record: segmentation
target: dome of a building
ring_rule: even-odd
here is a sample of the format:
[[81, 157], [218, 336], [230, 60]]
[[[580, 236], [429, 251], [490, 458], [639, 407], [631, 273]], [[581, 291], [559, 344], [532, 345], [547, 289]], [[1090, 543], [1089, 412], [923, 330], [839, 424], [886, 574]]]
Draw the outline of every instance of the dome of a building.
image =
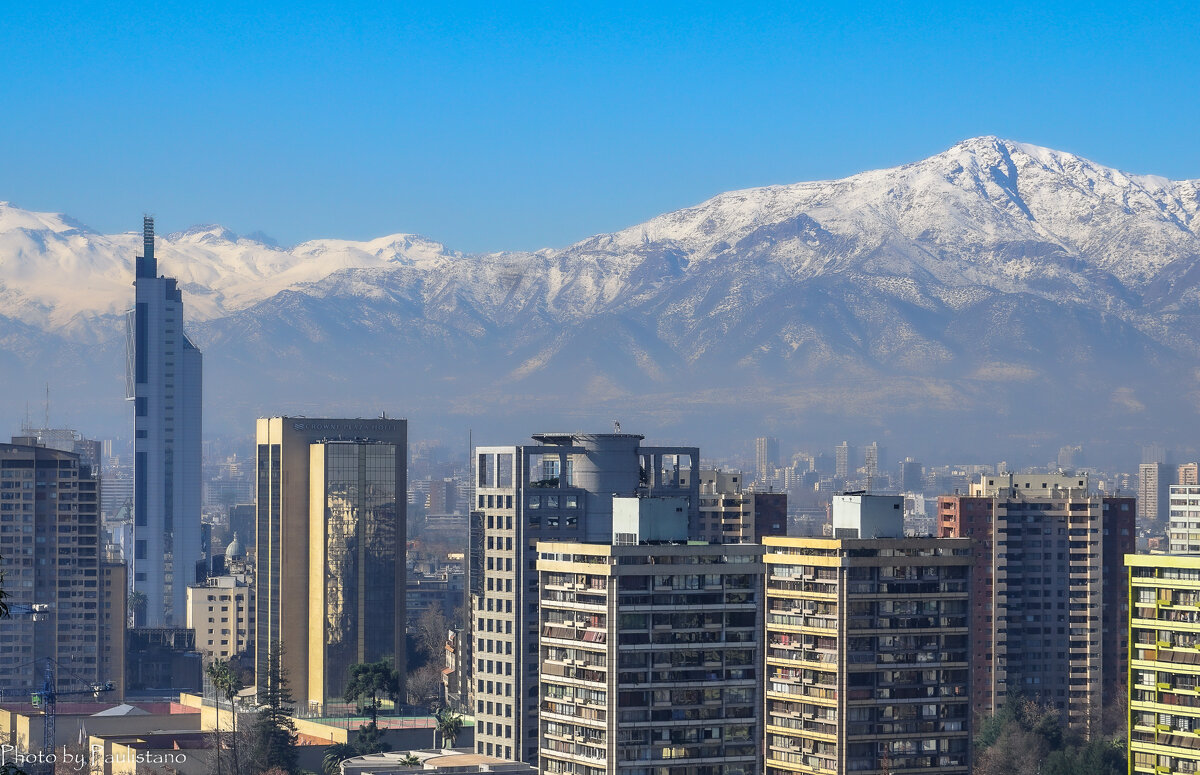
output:
[[227, 547], [225, 553], [226, 558], [242, 557], [244, 552], [243, 548], [239, 540], [237, 533], [235, 531], [232, 542]]

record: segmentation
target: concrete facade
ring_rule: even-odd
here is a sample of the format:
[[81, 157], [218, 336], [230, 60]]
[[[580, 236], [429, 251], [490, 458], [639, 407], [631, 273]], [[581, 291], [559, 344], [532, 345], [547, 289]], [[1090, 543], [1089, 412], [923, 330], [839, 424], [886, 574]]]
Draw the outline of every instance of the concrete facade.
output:
[[972, 538], [976, 564], [972, 628], [975, 672], [972, 702], [976, 716], [994, 713], [1010, 694], [1018, 693], [1054, 705], [1069, 724], [1089, 733], [1106, 703], [1122, 690], [1129, 645], [1124, 625], [1128, 599], [1123, 577], [1124, 555], [1135, 550], [1135, 499], [1103, 496], [1091, 492], [1087, 475], [1039, 474], [984, 475], [971, 486], [969, 496], [942, 496], [938, 501], [940, 536]]
[[[42, 688], [46, 657], [51, 657], [86, 681], [101, 682], [113, 679], [100, 674], [102, 647], [109, 631], [101, 625], [101, 540], [98, 483], [88, 466], [81, 467], [78, 455], [28, 443], [0, 444], [0, 555], [4, 560], [4, 585], [15, 615], [0, 622], [0, 692], [28, 696], [29, 689]], [[65, 678], [60, 690], [81, 688]], [[30, 606], [48, 606], [44, 613], [32, 613]], [[18, 437], [13, 442], [34, 442]]]
[[965, 775], [969, 772], [970, 718], [969, 610], [971, 550], [968, 540], [925, 538], [840, 539], [771, 537], [763, 540], [766, 575], [766, 774], [805, 773], [885, 773], [926, 770], [946, 775]]
[[624, 546], [539, 541], [540, 638], [540, 773], [585, 775], [650, 775], [661, 772], [695, 775], [753, 775], [762, 772], [762, 548], [757, 545], [669, 544]]

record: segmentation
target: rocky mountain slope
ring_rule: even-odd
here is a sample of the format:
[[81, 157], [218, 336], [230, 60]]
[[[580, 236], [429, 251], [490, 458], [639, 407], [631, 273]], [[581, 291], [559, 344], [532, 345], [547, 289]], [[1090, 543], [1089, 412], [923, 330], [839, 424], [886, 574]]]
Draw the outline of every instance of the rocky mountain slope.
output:
[[[254, 415], [290, 411], [403, 411], [419, 425], [454, 433], [466, 425], [522, 435], [544, 425], [603, 428], [611, 418], [673, 438], [753, 437], [769, 429], [813, 439], [870, 435], [1003, 450], [1007, 439], [1144, 440], [1194, 432], [1200, 344], [1200, 182], [1129, 175], [1066, 153], [984, 136], [917, 163], [842, 179], [731, 192], [612, 234], [599, 235], [559, 250], [466, 256], [414, 235], [396, 235], [362, 243], [320, 239], [286, 250], [211, 226], [159, 238], [160, 271], [180, 278], [194, 335], [206, 353], [206, 409], [212, 429], [245, 429]], [[4, 396], [24, 403], [30, 391], [12, 379], [45, 380], [73, 364], [94, 397], [82, 403], [116, 415], [124, 345], [119, 313], [131, 301], [131, 266], [139, 235], [99, 235], [65, 217], [0, 208], [0, 365], [7, 368]]]

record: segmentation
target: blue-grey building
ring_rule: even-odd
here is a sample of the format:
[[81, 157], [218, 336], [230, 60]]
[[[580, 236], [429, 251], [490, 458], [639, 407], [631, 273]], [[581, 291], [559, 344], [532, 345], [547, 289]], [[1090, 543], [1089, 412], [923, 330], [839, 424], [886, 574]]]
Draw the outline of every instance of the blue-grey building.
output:
[[127, 312], [127, 398], [135, 403], [133, 557], [129, 558], [134, 590], [145, 596], [144, 619], [138, 625], [156, 627], [185, 626], [187, 586], [196, 583], [196, 566], [201, 557], [200, 519], [201, 483], [202, 354], [183, 332], [183, 301], [176, 279], [159, 276], [154, 250], [154, 219], [145, 217], [143, 235], [144, 253], [135, 260], [135, 307]]

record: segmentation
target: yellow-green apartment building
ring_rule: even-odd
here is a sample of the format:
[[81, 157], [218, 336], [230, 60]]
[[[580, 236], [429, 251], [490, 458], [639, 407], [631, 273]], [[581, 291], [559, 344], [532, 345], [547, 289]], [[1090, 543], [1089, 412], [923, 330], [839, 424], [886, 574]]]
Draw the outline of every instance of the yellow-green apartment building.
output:
[[1200, 767], [1200, 555], [1126, 555], [1130, 584], [1129, 685], [1129, 772], [1160, 775], [1196, 772]]

